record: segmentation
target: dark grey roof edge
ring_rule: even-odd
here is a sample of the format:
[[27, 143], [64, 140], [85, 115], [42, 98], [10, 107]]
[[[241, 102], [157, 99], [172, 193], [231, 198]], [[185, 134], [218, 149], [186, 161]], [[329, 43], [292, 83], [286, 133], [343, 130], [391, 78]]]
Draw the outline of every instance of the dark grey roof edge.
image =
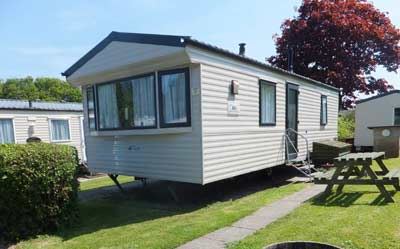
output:
[[30, 101], [26, 100], [12, 99], [0, 99], [0, 110], [18, 110], [41, 111], [53, 111], [76, 112], [83, 112], [83, 106], [81, 102], [61, 102], [39, 101], [31, 101], [31, 107], [28, 106]]
[[159, 35], [155, 34], [127, 33], [113, 31], [104, 39], [69, 68], [61, 74], [67, 77], [71, 75], [110, 43], [113, 41], [132, 42], [150, 44], [183, 47], [188, 44], [214, 52], [228, 57], [234, 59], [265, 69], [274, 71], [299, 78], [311, 82], [316, 85], [339, 92], [339, 89], [316, 80], [270, 65], [248, 57], [242, 56], [227, 50], [199, 41], [188, 36]]
[[364, 103], [365, 102], [379, 98], [383, 97], [396, 93], [400, 93], [400, 90], [394, 90], [381, 94], [377, 95], [364, 99], [363, 99], [356, 101], [356, 104]]
[[188, 38], [190, 37], [184, 36], [162, 35], [154, 34], [130, 33], [113, 31], [105, 38], [92, 49], [90, 50], [74, 64], [61, 74], [67, 77], [74, 73], [78, 69], [82, 66], [99, 52], [104, 49], [107, 45], [113, 41], [127, 42], [131, 42], [147, 44], [162, 45], [168, 46], [183, 47], [182, 39]]
[[185, 43], [189, 44], [215, 52], [240, 61], [260, 67], [264, 69], [272, 70], [277, 72], [292, 76], [311, 82], [319, 86], [332, 90], [339, 92], [339, 89], [335, 87], [310, 78], [305, 76], [294, 73], [265, 63], [259, 61], [251, 58], [234, 53], [228, 50], [223, 49], [191, 38], [185, 39]]

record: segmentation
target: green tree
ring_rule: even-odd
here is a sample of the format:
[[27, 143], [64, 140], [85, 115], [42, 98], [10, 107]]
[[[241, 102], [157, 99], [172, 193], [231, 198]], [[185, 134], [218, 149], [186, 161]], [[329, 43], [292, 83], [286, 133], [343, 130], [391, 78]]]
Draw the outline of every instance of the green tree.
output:
[[24, 78], [13, 78], [5, 80], [6, 82], [0, 81], [1, 85], [0, 92], [0, 98], [32, 100], [55, 101], [80, 102], [82, 98], [80, 89], [72, 86], [65, 81], [57, 78], [43, 77], [35, 79], [29, 76]]

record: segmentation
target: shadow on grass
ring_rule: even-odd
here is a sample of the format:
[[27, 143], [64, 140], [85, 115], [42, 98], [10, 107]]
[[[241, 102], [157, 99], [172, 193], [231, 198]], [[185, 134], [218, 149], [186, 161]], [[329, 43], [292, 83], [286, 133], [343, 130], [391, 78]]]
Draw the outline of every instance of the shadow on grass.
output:
[[[111, 195], [101, 198], [79, 203], [81, 220], [72, 227], [63, 229], [55, 234], [66, 240], [79, 236], [92, 233], [102, 229], [113, 228], [148, 221], [165, 217], [188, 213], [192, 212], [218, 201], [235, 200], [260, 191], [288, 184], [288, 180], [297, 174], [291, 169], [287, 167], [275, 168], [272, 177], [268, 177], [265, 172], [261, 172], [253, 173], [230, 179], [208, 184], [204, 186], [194, 184], [190, 184], [162, 181], [151, 182], [144, 187], [137, 185], [129, 189], [126, 189], [125, 193], [115, 192]], [[91, 191], [84, 191], [87, 193]]]
[[[381, 206], [389, 204], [385, 199], [383, 195], [378, 192], [365, 191], [359, 192], [333, 193], [328, 195], [324, 194], [317, 197], [312, 200], [312, 205], [323, 206], [331, 206], [348, 207], [354, 205], [364, 205]], [[368, 194], [379, 194], [376, 198], [370, 202], [356, 202], [366, 195]], [[388, 191], [392, 197], [397, 192], [395, 191]]]

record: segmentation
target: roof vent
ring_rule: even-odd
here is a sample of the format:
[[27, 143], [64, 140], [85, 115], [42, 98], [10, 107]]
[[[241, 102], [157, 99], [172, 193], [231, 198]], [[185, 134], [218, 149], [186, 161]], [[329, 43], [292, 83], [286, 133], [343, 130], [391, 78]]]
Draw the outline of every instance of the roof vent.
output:
[[246, 43], [239, 43], [239, 55], [241, 56], [245, 56], [245, 49]]

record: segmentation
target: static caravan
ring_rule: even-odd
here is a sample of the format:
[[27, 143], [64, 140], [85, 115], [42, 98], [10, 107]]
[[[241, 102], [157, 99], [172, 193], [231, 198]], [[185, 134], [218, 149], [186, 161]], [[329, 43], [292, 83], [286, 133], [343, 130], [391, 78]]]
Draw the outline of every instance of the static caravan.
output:
[[81, 103], [69, 103], [51, 102], [31, 101], [4, 99], [0, 99], [0, 143], [26, 143], [26, 140], [31, 137], [38, 137], [44, 142], [72, 145], [76, 147], [81, 161], [86, 161], [83, 128], [83, 108]]
[[356, 103], [355, 116], [355, 136], [354, 145], [359, 149], [363, 150], [372, 149], [374, 142], [373, 129], [369, 129], [372, 127], [378, 127], [400, 126], [400, 90], [393, 90], [393, 91], [357, 101]]
[[[86, 136], [88, 165], [94, 171], [200, 184], [205, 184], [227, 178], [284, 164], [288, 155], [292, 158], [304, 158], [307, 153], [304, 138], [310, 142], [337, 138], [338, 92], [335, 88], [299, 75], [279, 69], [246, 57], [243, 45], [240, 54], [230, 52], [185, 36], [156, 35], [113, 32], [63, 73], [71, 84], [82, 87], [84, 94], [85, 132]], [[297, 132], [290, 135], [294, 146], [286, 154], [284, 134], [290, 128]]]

